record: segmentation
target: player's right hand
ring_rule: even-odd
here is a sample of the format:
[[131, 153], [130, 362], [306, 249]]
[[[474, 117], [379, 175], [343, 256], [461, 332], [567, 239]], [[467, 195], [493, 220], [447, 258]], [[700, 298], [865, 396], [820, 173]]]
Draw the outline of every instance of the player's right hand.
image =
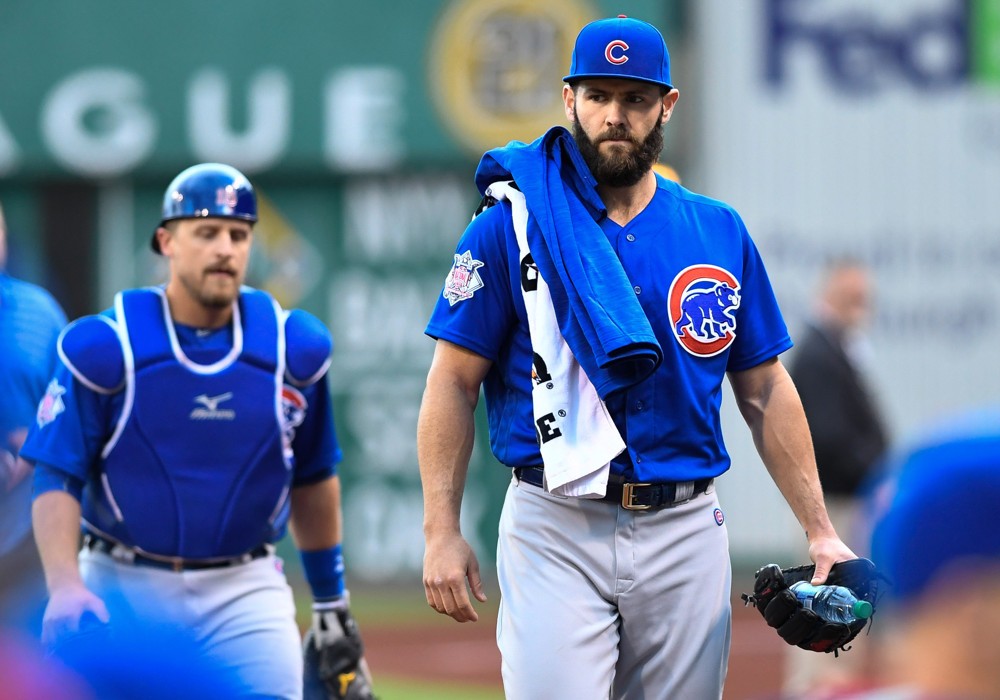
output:
[[91, 592], [82, 584], [63, 587], [53, 591], [43, 617], [42, 630], [42, 641], [45, 646], [52, 648], [71, 636], [83, 631], [85, 621], [93, 616], [98, 623], [105, 624], [110, 623], [110, 615], [103, 601]]
[[478, 614], [472, 605], [466, 585], [467, 580], [474, 597], [482, 603], [487, 600], [483, 587], [478, 560], [467, 541], [458, 533], [427, 539], [424, 560], [423, 580], [427, 602], [435, 611], [449, 616], [459, 622], [478, 621]]

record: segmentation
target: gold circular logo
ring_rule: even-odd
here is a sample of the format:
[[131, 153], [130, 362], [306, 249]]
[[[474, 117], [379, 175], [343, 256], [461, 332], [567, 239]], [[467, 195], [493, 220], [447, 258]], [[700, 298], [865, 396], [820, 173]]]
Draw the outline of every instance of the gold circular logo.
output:
[[562, 77], [567, 73], [576, 36], [581, 28], [596, 17], [591, 9], [577, 0], [459, 0], [451, 5], [441, 18], [433, 40], [430, 59], [430, 80], [437, 108], [445, 123], [461, 143], [477, 153], [502, 145], [511, 140], [532, 141], [553, 125], [566, 123], [561, 94]]

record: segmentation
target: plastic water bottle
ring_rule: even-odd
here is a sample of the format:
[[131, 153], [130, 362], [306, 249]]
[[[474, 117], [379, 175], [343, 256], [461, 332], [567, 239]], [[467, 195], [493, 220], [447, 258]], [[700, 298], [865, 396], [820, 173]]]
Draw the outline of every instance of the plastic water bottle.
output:
[[872, 605], [867, 601], [858, 599], [851, 590], [843, 586], [827, 585], [814, 586], [807, 581], [799, 581], [790, 586], [790, 589], [805, 608], [809, 609], [824, 619], [829, 622], [850, 624], [860, 619], [866, 619], [871, 616], [873, 609]]

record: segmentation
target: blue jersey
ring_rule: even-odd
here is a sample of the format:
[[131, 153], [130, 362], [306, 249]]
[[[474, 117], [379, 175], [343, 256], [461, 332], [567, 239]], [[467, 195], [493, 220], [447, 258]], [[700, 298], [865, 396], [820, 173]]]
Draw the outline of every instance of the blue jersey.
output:
[[[789, 349], [792, 344], [760, 256], [737, 212], [725, 204], [696, 194], [657, 176], [657, 191], [648, 206], [624, 227], [605, 217], [599, 223], [615, 251], [662, 348], [664, 360], [652, 376], [627, 390], [611, 395], [606, 403], [628, 448], [612, 464], [613, 471], [636, 481], [685, 481], [717, 476], [731, 465], [721, 431], [720, 409], [725, 372], [749, 369]], [[520, 259], [508, 202], [501, 202], [472, 220], [458, 244], [453, 267], [427, 327], [427, 335], [457, 344], [493, 361], [484, 385], [492, 451], [507, 466], [536, 466], [542, 463], [532, 416], [531, 345], [520, 282], [526, 269]]]
[[[20, 441], [19, 434], [33, 422], [36, 407], [56, 364], [56, 338], [66, 323], [64, 312], [49, 293], [36, 285], [0, 273], [0, 385], [0, 449], [16, 455]], [[31, 523], [30, 516], [30, 479], [26, 479], [0, 499], [0, 554], [10, 551], [15, 545], [30, 534]]]
[[282, 537], [288, 519], [290, 487], [327, 478], [340, 458], [325, 375], [331, 346], [328, 332], [318, 320], [302, 311], [283, 312], [267, 294], [245, 288], [234, 310], [233, 324], [208, 333], [172, 323], [162, 288], [152, 288], [119, 294], [114, 311], [74, 322], [60, 338], [60, 365], [38, 409], [36, 422], [23, 451], [36, 464], [35, 492], [64, 488], [81, 498], [85, 525], [90, 530], [150, 553], [196, 559], [237, 555]]

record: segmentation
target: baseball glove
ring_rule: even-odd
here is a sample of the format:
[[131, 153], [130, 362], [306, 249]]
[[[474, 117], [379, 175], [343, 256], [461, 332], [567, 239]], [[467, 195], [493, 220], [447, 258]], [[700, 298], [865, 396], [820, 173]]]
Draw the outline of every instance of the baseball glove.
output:
[[375, 700], [371, 685], [371, 677], [363, 656], [363, 643], [356, 623], [349, 610], [346, 600], [341, 599], [326, 609], [314, 610], [312, 625], [304, 638], [304, 700]]
[[[812, 579], [815, 568], [813, 564], [782, 569], [775, 563], [760, 568], [755, 575], [754, 593], [741, 595], [745, 603], [755, 605], [768, 625], [776, 629], [780, 637], [789, 644], [811, 651], [837, 654], [848, 649], [847, 645], [866, 627], [867, 619], [848, 623], [828, 623], [811, 610], [805, 608], [789, 588], [795, 582]], [[863, 557], [834, 564], [825, 583], [847, 587], [858, 597], [876, 606], [878, 594], [878, 581], [882, 578], [871, 561]]]

